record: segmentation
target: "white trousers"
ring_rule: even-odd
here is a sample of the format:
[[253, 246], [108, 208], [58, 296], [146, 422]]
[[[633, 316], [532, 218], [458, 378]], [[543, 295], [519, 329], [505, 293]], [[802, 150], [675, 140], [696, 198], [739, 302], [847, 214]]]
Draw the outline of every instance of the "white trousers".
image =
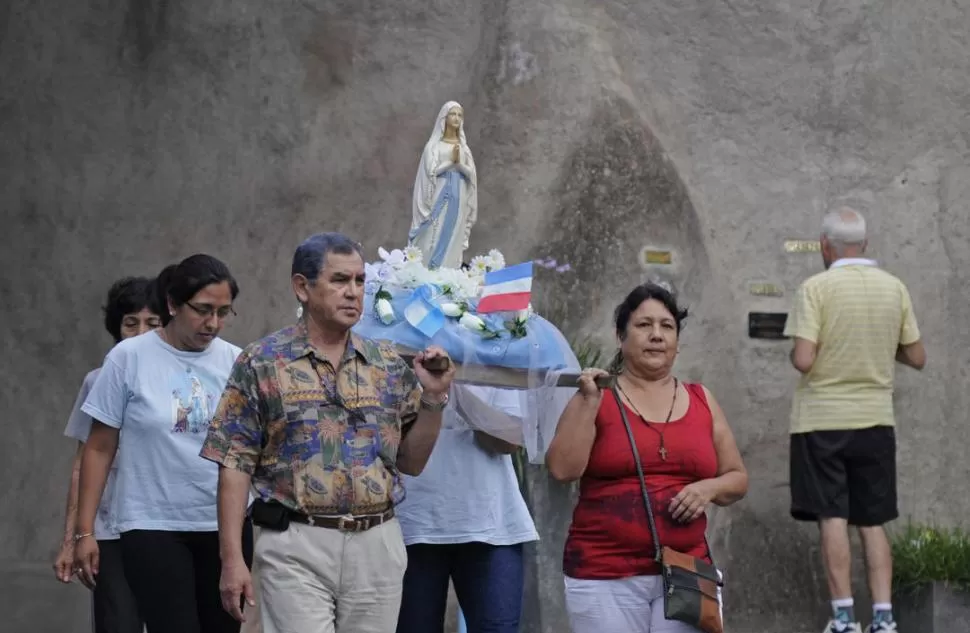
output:
[[259, 605], [263, 633], [396, 633], [407, 554], [398, 520], [392, 519], [367, 531], [352, 533], [294, 523], [284, 533], [262, 529], [254, 550], [254, 570], [259, 578]]
[[663, 604], [663, 581], [660, 575], [604, 580], [590, 580], [565, 577], [565, 602], [572, 633], [698, 633], [699, 629], [682, 622], [665, 618]]

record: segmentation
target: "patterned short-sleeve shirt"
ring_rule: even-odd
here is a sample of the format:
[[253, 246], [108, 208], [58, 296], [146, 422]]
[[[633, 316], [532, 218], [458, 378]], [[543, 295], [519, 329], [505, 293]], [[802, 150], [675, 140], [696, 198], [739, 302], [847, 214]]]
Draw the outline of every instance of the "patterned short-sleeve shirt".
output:
[[248, 346], [237, 359], [199, 455], [225, 467], [250, 473], [259, 498], [278, 501], [293, 510], [314, 515], [372, 514], [383, 511], [405, 498], [401, 478], [395, 465], [402, 436], [417, 417], [422, 390], [413, 371], [390, 345], [351, 334], [346, 351], [337, 367], [315, 351], [302, 322], [272, 334]]

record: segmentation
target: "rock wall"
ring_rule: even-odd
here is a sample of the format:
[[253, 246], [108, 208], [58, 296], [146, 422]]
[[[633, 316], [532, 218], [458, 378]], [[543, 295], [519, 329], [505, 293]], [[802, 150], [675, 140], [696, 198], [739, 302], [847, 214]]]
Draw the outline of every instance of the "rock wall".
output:
[[[0, 10], [0, 206], [10, 239], [0, 254], [0, 304], [8, 330], [0, 393], [7, 408], [0, 528], [4, 543], [0, 603], [11, 631], [85, 631], [87, 595], [53, 581], [48, 563], [59, 540], [71, 445], [59, 435], [81, 379], [108, 349], [97, 311], [109, 282], [122, 274], [151, 274], [191, 252], [206, 251], [226, 259], [242, 284], [238, 313], [226, 336], [241, 345], [293, 318], [293, 303], [286, 279], [293, 246], [309, 232], [336, 228], [360, 237], [368, 250], [401, 244], [410, 221], [410, 185], [439, 104], [454, 97], [466, 107], [468, 135], [480, 172], [480, 223], [473, 234], [472, 251], [501, 247], [509, 260], [548, 255], [573, 264], [575, 272], [550, 283], [568, 299], [567, 323], [612, 345], [609, 312], [629, 287], [649, 274], [670, 280], [693, 307], [677, 371], [709, 385], [729, 415], [753, 478], [748, 499], [714, 515], [711, 537], [730, 584], [727, 613], [731, 632], [818, 629], [826, 613], [815, 531], [787, 518], [787, 414], [795, 374], [786, 366], [786, 344], [746, 338], [748, 310], [785, 310], [796, 283], [821, 267], [816, 255], [784, 253], [784, 238], [815, 239], [823, 210], [843, 200], [859, 204], [869, 216], [873, 256], [910, 285], [931, 360], [926, 372], [899, 375], [901, 509], [906, 516], [952, 523], [966, 517], [968, 503], [949, 493], [967, 479], [965, 423], [970, 303], [966, 291], [970, 222], [967, 136], [970, 130], [970, 8], [953, 0], [828, 2], [816, 0], [647, 3], [630, 0], [353, 2], [127, 0], [119, 5], [91, 0], [10, 0]], [[569, 495], [534, 477], [531, 497], [547, 540], [536, 550], [534, 587], [552, 606], [561, 598], [557, 544], [569, 514]], [[644, 269], [640, 251], [649, 246], [672, 251], [672, 265]], [[550, 607], [526, 629], [564, 631], [561, 613]], [[748, 294], [751, 280], [779, 284], [786, 296], [762, 299]]]

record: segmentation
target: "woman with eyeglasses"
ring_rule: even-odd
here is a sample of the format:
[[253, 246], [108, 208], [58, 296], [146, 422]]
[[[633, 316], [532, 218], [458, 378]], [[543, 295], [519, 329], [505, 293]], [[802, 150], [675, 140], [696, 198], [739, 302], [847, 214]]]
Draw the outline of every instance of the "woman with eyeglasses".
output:
[[[240, 348], [218, 337], [229, 317], [239, 288], [225, 264], [213, 257], [199, 253], [163, 270], [156, 280], [155, 310], [162, 318], [162, 327], [143, 336], [124, 340], [110, 351], [81, 410], [95, 419], [82, 458], [75, 559], [81, 581], [96, 586], [99, 570], [99, 547], [92, 535], [95, 517], [108, 474], [119, 446], [115, 493], [112, 502], [113, 528], [120, 536], [125, 573], [149, 633], [238, 633], [241, 625], [222, 609], [219, 586], [221, 568], [216, 505], [218, 466], [198, 457], [211, 418]], [[248, 524], [244, 528], [244, 557], [251, 564], [252, 532]]]

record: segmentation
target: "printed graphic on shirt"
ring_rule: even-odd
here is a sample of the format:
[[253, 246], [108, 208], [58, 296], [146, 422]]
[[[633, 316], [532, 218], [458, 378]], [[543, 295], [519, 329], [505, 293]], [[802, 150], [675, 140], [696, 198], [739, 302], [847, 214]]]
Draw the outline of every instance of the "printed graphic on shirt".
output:
[[191, 368], [186, 368], [186, 372], [174, 379], [172, 387], [172, 433], [190, 433], [197, 434], [206, 432], [216, 404], [216, 397], [206, 390], [201, 379], [193, 373]]

